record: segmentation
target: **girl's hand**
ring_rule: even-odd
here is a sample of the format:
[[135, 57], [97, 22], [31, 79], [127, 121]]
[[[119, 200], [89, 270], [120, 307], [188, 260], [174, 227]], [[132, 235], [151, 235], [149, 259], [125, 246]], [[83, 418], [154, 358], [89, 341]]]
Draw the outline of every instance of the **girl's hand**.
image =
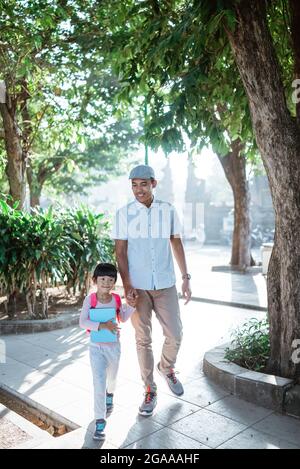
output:
[[120, 329], [116, 323], [114, 322], [113, 321], [113, 317], [112, 319], [107, 321], [104, 323], [100, 323], [99, 326], [99, 330], [104, 329], [106, 329], [115, 334], [120, 330]]

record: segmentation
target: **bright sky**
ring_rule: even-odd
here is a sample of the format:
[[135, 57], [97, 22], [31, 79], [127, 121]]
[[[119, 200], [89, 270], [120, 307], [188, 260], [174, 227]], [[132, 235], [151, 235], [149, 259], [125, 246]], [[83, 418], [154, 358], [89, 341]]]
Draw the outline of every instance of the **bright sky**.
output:
[[[121, 177], [114, 177], [108, 182], [98, 184], [96, 179], [94, 182], [94, 187], [88, 190], [89, 196], [83, 196], [80, 194], [76, 194], [66, 197], [65, 203], [77, 207], [81, 202], [97, 213], [105, 213], [109, 220], [117, 209], [125, 205], [133, 199], [130, 182], [128, 176], [130, 169], [137, 164], [144, 164], [144, 146], [137, 153], [132, 155], [132, 164], [128, 161], [128, 171]], [[159, 184], [163, 174], [163, 169], [167, 164], [169, 158], [172, 175], [172, 180], [174, 199], [174, 203], [179, 217], [185, 226], [188, 226], [188, 222], [189, 218], [187, 208], [184, 204], [188, 169], [188, 152], [180, 154], [174, 152], [166, 158], [164, 154], [161, 150], [155, 153], [149, 149], [149, 165], [153, 167]], [[206, 180], [206, 190], [211, 190], [209, 186], [213, 182], [215, 188], [214, 197], [218, 197], [218, 190], [221, 194], [221, 198], [228, 198], [228, 193], [232, 193], [226, 179], [221, 165], [216, 156], [210, 149], [204, 148], [200, 154], [194, 156], [195, 170], [196, 177]], [[224, 195], [224, 189], [226, 193], [226, 187], [227, 186], [227, 194]], [[216, 189], [220, 186], [220, 190]]]
[[[124, 175], [100, 186], [92, 190], [93, 197], [100, 201], [106, 200], [108, 204], [113, 204], [118, 207], [123, 205], [132, 199], [131, 185], [128, 179], [128, 175]], [[188, 166], [187, 157], [187, 153], [179, 154], [173, 153], [169, 156], [172, 173], [174, 194], [175, 196], [175, 204], [181, 206], [183, 203], [186, 187], [187, 172]], [[194, 157], [196, 165], [196, 176], [202, 179], [205, 179], [212, 174], [214, 158], [216, 158], [210, 150], [204, 149], [201, 154]], [[149, 150], [149, 165], [153, 167], [159, 184], [163, 174], [162, 170], [167, 164], [167, 159], [162, 151], [155, 153]], [[135, 159], [140, 164], [144, 164], [144, 150], [143, 148], [135, 155]], [[93, 205], [96, 203], [93, 200]]]

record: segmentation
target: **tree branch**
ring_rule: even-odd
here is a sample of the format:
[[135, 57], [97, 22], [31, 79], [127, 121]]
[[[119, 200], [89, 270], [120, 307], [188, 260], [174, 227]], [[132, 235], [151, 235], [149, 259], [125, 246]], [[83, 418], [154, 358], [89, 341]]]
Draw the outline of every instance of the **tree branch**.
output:
[[[48, 162], [47, 161], [43, 161], [40, 166], [38, 170], [37, 176], [37, 180], [40, 185], [43, 185], [48, 178], [54, 173], [58, 171], [61, 168], [65, 161], [65, 157], [56, 157], [58, 158], [53, 158], [54, 161], [48, 160]], [[51, 166], [47, 166], [47, 162], [49, 165], [50, 162]]]

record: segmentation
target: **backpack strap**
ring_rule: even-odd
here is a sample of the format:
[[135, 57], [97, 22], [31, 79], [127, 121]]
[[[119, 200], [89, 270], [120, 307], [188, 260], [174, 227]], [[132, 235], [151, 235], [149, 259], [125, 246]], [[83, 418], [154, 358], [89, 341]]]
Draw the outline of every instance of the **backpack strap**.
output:
[[97, 304], [97, 296], [96, 292], [92, 293], [91, 292], [90, 299], [90, 304], [91, 308], [96, 308]]
[[112, 292], [111, 294], [115, 300], [116, 304], [116, 314], [118, 322], [120, 322], [120, 312], [122, 303], [121, 302], [121, 297], [117, 294]]
[[112, 296], [113, 296], [116, 302], [116, 306], [118, 311], [120, 311], [121, 307], [121, 297], [117, 294], [112, 292]]
[[[97, 302], [97, 296], [96, 292], [92, 293], [91, 292], [90, 299], [90, 307], [92, 308], [96, 308]], [[87, 331], [88, 335], [91, 332], [88, 328]]]

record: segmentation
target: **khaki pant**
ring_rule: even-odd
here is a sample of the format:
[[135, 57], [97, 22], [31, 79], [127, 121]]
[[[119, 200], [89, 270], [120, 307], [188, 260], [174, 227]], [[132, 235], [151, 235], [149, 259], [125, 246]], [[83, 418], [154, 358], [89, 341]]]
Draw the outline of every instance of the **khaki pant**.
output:
[[180, 311], [176, 287], [174, 287], [158, 290], [137, 290], [139, 296], [138, 298], [136, 310], [131, 317], [132, 323], [135, 329], [137, 352], [142, 378], [146, 389], [149, 386], [152, 391], [156, 391], [156, 386], [153, 375], [154, 367], [154, 360], [152, 348], [152, 310], [154, 310], [156, 316], [162, 327], [165, 338], [160, 361], [160, 368], [163, 373], [168, 373], [170, 368], [174, 368], [182, 337], [182, 325], [180, 317]]

